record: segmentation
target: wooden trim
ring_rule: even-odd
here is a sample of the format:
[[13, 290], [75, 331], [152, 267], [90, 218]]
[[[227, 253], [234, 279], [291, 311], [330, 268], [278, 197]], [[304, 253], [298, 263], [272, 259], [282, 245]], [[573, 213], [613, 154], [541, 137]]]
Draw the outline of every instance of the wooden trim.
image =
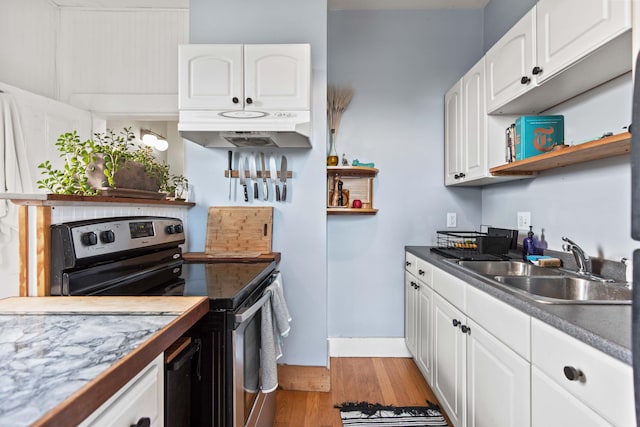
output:
[[153, 206], [162, 205], [189, 208], [195, 206], [194, 202], [177, 201], [166, 199], [150, 199], [127, 197], [93, 196], [63, 195], [57, 194], [48, 194], [44, 195], [33, 195], [33, 197], [17, 198], [10, 199], [14, 204], [21, 205], [44, 206], [62, 206], [69, 205], [92, 206], [101, 206], [115, 204], [124, 204], [142, 206], [152, 205]]
[[54, 427], [64, 425], [77, 425], [90, 415], [137, 374], [195, 324], [201, 318], [208, 312], [209, 306], [207, 298], [202, 296], [201, 300], [151, 337], [135, 350], [130, 353], [116, 363], [109, 369], [98, 376], [36, 422], [32, 427]]
[[19, 244], [19, 296], [28, 296], [29, 272], [29, 240], [28, 223], [29, 215], [27, 206], [18, 206], [18, 222]]
[[50, 295], [50, 260], [51, 256], [50, 252], [51, 238], [50, 232], [51, 220], [51, 207], [47, 206], [40, 206], [36, 208], [36, 228], [35, 232], [37, 237], [36, 250], [36, 276], [37, 296], [45, 296]]
[[302, 391], [325, 392], [329, 392], [331, 388], [330, 370], [325, 367], [319, 366], [280, 365], [278, 365], [278, 381], [280, 389]]

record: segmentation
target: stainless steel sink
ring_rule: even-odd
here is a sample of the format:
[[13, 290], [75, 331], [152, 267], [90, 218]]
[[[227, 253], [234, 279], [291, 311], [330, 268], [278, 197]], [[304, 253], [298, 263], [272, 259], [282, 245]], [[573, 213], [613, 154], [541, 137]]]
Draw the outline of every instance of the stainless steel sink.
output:
[[538, 266], [519, 261], [457, 261], [460, 266], [486, 276], [549, 276], [562, 275], [563, 273], [557, 270]]
[[540, 267], [520, 261], [512, 260], [510, 261], [455, 261], [460, 267], [490, 279], [491, 283], [503, 289], [514, 292], [539, 302], [554, 304], [631, 304], [632, 290], [623, 283], [616, 282], [612, 283], [592, 278], [581, 277], [566, 270], [551, 268]]
[[543, 298], [543, 302], [551, 302], [548, 300], [561, 300], [565, 302], [600, 303], [630, 303], [632, 291], [621, 283], [605, 283], [577, 277], [559, 276], [550, 277], [532, 276], [527, 277], [519, 276], [498, 276], [494, 279], [503, 284]]

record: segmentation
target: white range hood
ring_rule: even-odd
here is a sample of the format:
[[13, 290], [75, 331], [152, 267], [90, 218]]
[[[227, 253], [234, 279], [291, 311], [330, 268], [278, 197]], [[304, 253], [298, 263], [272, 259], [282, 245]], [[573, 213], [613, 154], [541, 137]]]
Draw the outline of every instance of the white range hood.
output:
[[279, 111], [275, 112], [241, 111], [202, 111], [182, 110], [179, 117], [178, 130], [182, 137], [206, 147], [269, 147], [292, 148], [310, 148], [311, 144], [309, 138], [311, 130], [310, 121], [310, 111]]

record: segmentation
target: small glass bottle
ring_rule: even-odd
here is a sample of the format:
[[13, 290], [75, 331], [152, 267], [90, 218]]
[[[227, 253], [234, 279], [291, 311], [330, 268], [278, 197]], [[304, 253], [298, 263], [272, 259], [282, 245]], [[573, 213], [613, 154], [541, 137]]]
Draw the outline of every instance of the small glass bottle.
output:
[[528, 233], [527, 232], [527, 236], [523, 241], [523, 261], [527, 261], [528, 254], [529, 255], [533, 255], [535, 254], [534, 243], [534, 233], [532, 230], [532, 226], [530, 226], [530, 229]]
[[329, 152], [327, 158], [327, 166], [337, 166], [338, 164], [338, 155], [335, 146], [335, 129], [331, 129], [330, 132], [330, 147]]

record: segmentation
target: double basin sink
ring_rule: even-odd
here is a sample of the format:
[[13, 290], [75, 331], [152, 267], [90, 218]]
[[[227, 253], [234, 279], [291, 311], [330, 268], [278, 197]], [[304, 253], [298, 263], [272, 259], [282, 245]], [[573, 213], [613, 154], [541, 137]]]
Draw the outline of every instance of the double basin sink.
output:
[[455, 262], [461, 267], [491, 280], [494, 285], [512, 291], [539, 302], [553, 304], [631, 304], [632, 292], [625, 282], [612, 282], [592, 276], [586, 276], [560, 269], [542, 267], [520, 261], [467, 261], [461, 260]]

